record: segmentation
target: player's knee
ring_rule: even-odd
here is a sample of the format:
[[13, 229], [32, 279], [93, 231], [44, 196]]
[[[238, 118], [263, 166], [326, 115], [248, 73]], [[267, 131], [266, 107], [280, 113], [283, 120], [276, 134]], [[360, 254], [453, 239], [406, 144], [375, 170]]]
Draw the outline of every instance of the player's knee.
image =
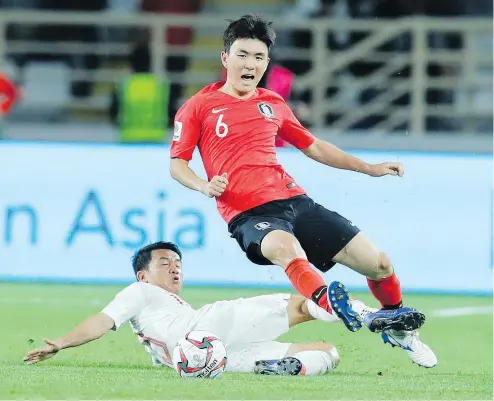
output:
[[370, 277], [371, 279], [378, 280], [391, 276], [393, 273], [393, 267], [390, 259], [384, 252], [380, 252], [378, 256], [375, 268], [373, 272], [373, 277]]
[[328, 354], [331, 361], [331, 364], [332, 366], [330, 370], [332, 370], [336, 368], [340, 363], [340, 358], [339, 354], [337, 350], [333, 345], [329, 344], [328, 345], [328, 349], [327, 354]]
[[297, 239], [290, 233], [279, 230], [275, 230], [266, 235], [262, 241], [261, 246], [262, 255], [274, 264], [279, 265], [284, 267], [290, 263], [294, 258], [306, 258], [306, 255]]
[[308, 310], [307, 301], [305, 297], [298, 295], [292, 294], [289, 299], [287, 307], [288, 318], [289, 322], [289, 327], [292, 327], [298, 324], [312, 320], [313, 318]]

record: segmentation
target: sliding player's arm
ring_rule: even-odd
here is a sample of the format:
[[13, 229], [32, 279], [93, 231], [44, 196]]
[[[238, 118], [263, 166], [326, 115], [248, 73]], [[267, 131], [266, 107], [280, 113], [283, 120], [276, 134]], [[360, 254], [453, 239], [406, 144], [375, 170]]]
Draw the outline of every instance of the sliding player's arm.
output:
[[177, 113], [175, 120], [174, 132], [170, 155], [171, 159], [170, 164], [170, 173], [173, 178], [181, 184], [190, 189], [198, 191], [209, 197], [221, 196], [228, 184], [226, 172], [219, 176], [213, 176], [209, 182], [197, 176], [194, 171], [190, 168], [189, 163], [192, 157], [194, 150], [198, 143], [201, 130], [201, 126], [195, 105], [191, 102], [185, 104]]
[[388, 175], [393, 175], [402, 176], [404, 172], [403, 167], [401, 163], [388, 162], [379, 164], [369, 164], [345, 152], [339, 148], [323, 140], [316, 138], [306, 129], [299, 122], [288, 107], [287, 115], [283, 122], [280, 132], [281, 137], [298, 148], [308, 157], [323, 164], [336, 168], [354, 171], [377, 177]]
[[67, 348], [76, 347], [87, 343], [97, 339], [104, 335], [114, 327], [114, 322], [110, 317], [103, 313], [99, 313], [90, 317], [77, 326], [67, 334], [55, 340], [44, 339], [45, 345], [42, 347], [32, 350], [24, 357], [24, 361], [28, 364], [33, 364], [50, 358], [54, 356], [60, 351]]
[[124, 323], [128, 322], [132, 317], [136, 316], [145, 304], [145, 296], [137, 283], [123, 289], [101, 312], [88, 318], [77, 326], [67, 334], [55, 340], [44, 339], [45, 345], [31, 351], [24, 357], [24, 361], [30, 365], [50, 358], [54, 356], [60, 351], [67, 348], [76, 347], [88, 343], [101, 337], [112, 329], [117, 329]]

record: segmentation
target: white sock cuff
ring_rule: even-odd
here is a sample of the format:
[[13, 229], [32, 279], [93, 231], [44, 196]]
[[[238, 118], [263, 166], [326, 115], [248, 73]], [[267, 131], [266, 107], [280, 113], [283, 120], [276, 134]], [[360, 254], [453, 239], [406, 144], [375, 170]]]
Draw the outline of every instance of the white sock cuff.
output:
[[339, 363], [339, 356], [337, 350], [333, 347], [329, 353], [324, 351], [318, 350], [313, 350], [303, 351], [296, 353], [293, 357], [299, 359], [303, 366], [301, 374], [308, 376], [313, 375], [317, 375], [324, 374], [331, 371], [337, 367]]
[[316, 303], [311, 300], [307, 299], [307, 306], [309, 314], [315, 319], [327, 322], [338, 322], [340, 321], [338, 317], [334, 314], [330, 314], [325, 310], [317, 305]]

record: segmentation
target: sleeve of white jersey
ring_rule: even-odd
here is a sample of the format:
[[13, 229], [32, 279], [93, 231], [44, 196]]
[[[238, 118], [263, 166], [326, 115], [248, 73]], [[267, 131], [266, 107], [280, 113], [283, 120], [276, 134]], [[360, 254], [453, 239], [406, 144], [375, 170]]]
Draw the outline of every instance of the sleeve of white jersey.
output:
[[140, 313], [146, 304], [146, 298], [141, 283], [135, 283], [120, 291], [114, 299], [101, 311], [113, 320], [115, 325], [114, 330], [118, 329], [122, 325]]

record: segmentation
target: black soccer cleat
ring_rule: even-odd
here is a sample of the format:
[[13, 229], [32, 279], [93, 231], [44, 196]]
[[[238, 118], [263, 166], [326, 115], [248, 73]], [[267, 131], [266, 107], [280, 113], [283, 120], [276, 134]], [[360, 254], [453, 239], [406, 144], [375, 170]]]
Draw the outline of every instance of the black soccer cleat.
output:
[[386, 330], [407, 331], [412, 331], [421, 327], [425, 321], [425, 316], [423, 313], [416, 309], [408, 307], [404, 307], [396, 309], [382, 309], [365, 316], [364, 321], [371, 332], [382, 332]]
[[279, 360], [261, 360], [255, 362], [254, 372], [255, 374], [272, 375], [281, 375], [286, 376], [295, 375], [299, 375], [302, 370], [303, 366], [301, 362], [297, 358], [291, 357], [285, 357]]
[[354, 332], [359, 330], [362, 327], [361, 318], [359, 314], [353, 310], [351, 304], [347, 288], [340, 282], [334, 280], [327, 288], [327, 293], [328, 301], [333, 311], [345, 325], [350, 330]]

